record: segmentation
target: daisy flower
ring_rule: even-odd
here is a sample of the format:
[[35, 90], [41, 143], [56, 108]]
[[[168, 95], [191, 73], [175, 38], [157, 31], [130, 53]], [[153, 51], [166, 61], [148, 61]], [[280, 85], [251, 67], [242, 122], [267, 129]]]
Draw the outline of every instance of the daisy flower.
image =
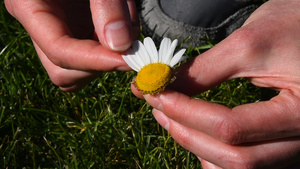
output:
[[173, 42], [168, 38], [164, 38], [161, 43], [158, 51], [152, 39], [148, 37], [144, 39], [143, 44], [139, 41], [134, 41], [132, 48], [127, 51], [126, 53], [122, 54], [122, 56], [126, 63], [134, 70], [139, 73], [135, 79], [134, 83], [138, 89], [144, 93], [142, 94], [153, 94], [164, 90], [165, 87], [174, 80], [173, 69], [174, 66], [181, 61], [187, 58], [186, 56], [183, 56], [185, 49], [181, 49], [174, 55], [175, 49], [178, 43], [178, 40], [174, 40]]

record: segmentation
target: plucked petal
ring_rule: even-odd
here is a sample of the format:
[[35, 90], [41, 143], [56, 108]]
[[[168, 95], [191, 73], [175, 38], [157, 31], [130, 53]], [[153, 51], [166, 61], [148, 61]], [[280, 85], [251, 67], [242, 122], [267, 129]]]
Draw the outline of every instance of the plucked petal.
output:
[[132, 63], [134, 63], [135, 67], [138, 68], [139, 71], [142, 67], [146, 66], [145, 65], [141, 58], [137, 55], [135, 55], [136, 51], [135, 53], [134, 49], [131, 48], [127, 50], [125, 54], [131, 62]]
[[133, 50], [134, 50], [137, 57], [141, 58], [142, 62], [143, 60], [144, 65], [146, 65], [152, 62], [150, 62], [150, 57], [146, 49], [143, 44], [139, 41], [134, 41], [133, 44]]
[[178, 51], [172, 59], [170, 63], [171, 68], [172, 67], [176, 65], [178, 62], [179, 64], [179, 62], [181, 59], [186, 50], [187, 49], [180, 49], [182, 50]]
[[178, 61], [181, 62], [189, 58], [189, 56], [184, 56], [186, 55], [182, 56], [180, 60]]
[[127, 55], [128, 56], [123, 56], [122, 54], [122, 57], [126, 63], [127, 63], [129, 67], [133, 69], [134, 71], [138, 72], [139, 69], [138, 69], [136, 64], [132, 62], [129, 58], [131, 57]]

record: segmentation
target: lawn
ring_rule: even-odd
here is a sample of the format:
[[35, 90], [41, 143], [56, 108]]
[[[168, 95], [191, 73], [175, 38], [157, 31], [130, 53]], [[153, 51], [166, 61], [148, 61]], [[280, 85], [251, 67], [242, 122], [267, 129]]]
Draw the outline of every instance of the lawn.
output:
[[[7, 13], [1, 1], [0, 12], [0, 146], [0, 168], [125, 168], [201, 168], [201, 164], [193, 154], [180, 147], [164, 129], [160, 127], [151, 114], [151, 108], [146, 102], [135, 97], [130, 91], [130, 82], [136, 74], [132, 72], [111, 72], [105, 73], [81, 90], [74, 93], [63, 92], [57, 86], [53, 85], [38, 58], [29, 36], [20, 24]], [[269, 91], [255, 87], [245, 79], [235, 79], [220, 85], [199, 95], [199, 98], [222, 104], [231, 107], [242, 104], [261, 100]], [[192, 57], [202, 51], [197, 48], [188, 50], [186, 54]]]

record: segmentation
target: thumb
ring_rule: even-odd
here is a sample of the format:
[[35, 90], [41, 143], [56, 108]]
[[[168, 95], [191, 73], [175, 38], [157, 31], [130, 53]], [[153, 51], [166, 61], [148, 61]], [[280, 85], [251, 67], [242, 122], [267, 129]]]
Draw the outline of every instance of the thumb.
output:
[[269, 49], [266, 45], [270, 44], [261, 38], [257, 41], [259, 34], [255, 32], [254, 28], [246, 26], [243, 27], [238, 29], [225, 39], [209, 50], [198, 56], [189, 62], [175, 69], [175, 75], [176, 79], [169, 87], [174, 90], [190, 95], [194, 95], [209, 89], [227, 80], [242, 77], [252, 77], [253, 70], [257, 69], [261, 66], [256, 63], [264, 64], [263, 57], [268, 51]]
[[91, 0], [90, 5], [91, 11], [96, 33], [102, 45], [112, 50], [117, 51], [124, 51], [130, 47], [133, 40], [133, 36], [137, 33], [134, 33], [138, 24], [138, 19], [134, 2], [133, 0], [124, 1], [116, 0], [105, 1]]
[[236, 56], [242, 52], [235, 53], [238, 49], [236, 44], [235, 49], [228, 46], [233, 43], [233, 38], [229, 37], [224, 40], [209, 50], [200, 55], [199, 55], [190, 61], [176, 68], [174, 73], [175, 77], [175, 81], [168, 86], [168, 88], [191, 96], [200, 93], [213, 87], [229, 79], [235, 78], [233, 77], [238, 71], [239, 65], [239, 61], [235, 58], [240, 56]]
[[[287, 84], [286, 79], [292, 80], [297, 79], [299, 74], [297, 66], [299, 65], [298, 52], [299, 54], [299, 44], [296, 39], [300, 39], [300, 34], [297, 28], [300, 26], [296, 20], [297, 17], [289, 12], [284, 13], [278, 12], [284, 10], [289, 11], [299, 4], [293, 1], [285, 2], [287, 1], [268, 1], [260, 7], [248, 18], [243, 26], [235, 31], [225, 39], [208, 51], [200, 55], [187, 65], [178, 68], [176, 78], [171, 88], [189, 95], [193, 95], [211, 88], [224, 81], [235, 78], [244, 77], [248, 77], [256, 85], [264, 87], [270, 87], [279, 89], [284, 88], [288, 88], [294, 84]], [[268, 79], [277, 79], [272, 81]]]

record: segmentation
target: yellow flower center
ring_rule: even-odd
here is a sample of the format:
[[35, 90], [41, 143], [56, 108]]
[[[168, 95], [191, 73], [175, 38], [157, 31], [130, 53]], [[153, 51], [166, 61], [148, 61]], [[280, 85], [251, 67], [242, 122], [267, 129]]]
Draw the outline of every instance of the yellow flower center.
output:
[[159, 63], [152, 63], [145, 66], [139, 71], [136, 78], [136, 82], [137, 88], [143, 92], [143, 94], [151, 94], [156, 93], [164, 89], [165, 86], [171, 82], [173, 76], [172, 69], [168, 65], [161, 63], [157, 62]]

